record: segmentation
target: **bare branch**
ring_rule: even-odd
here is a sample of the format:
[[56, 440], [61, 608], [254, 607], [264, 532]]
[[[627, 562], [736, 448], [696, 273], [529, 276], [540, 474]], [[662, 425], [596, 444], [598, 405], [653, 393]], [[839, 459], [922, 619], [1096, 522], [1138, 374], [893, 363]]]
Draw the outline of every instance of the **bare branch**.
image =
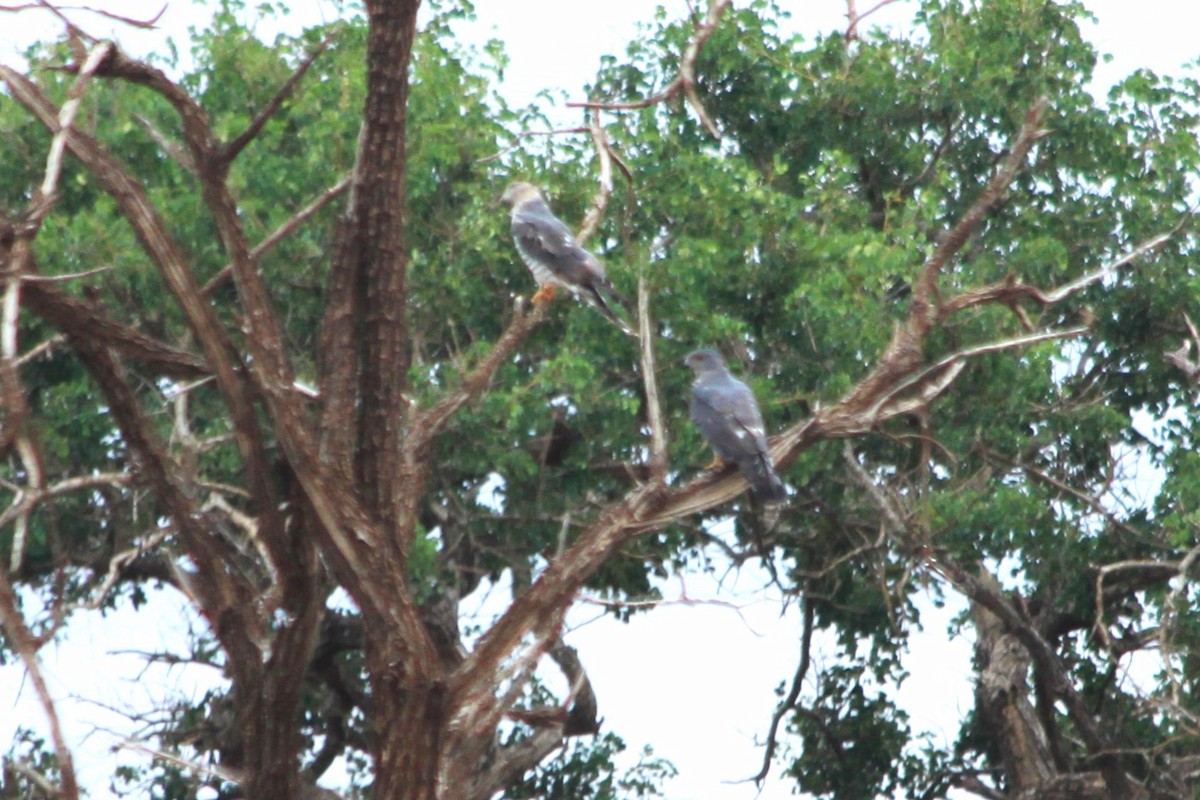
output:
[[65, 800], [78, 800], [79, 792], [71, 752], [65, 740], [55, 704], [45, 679], [38, 654], [39, 643], [28, 627], [19, 609], [17, 599], [5, 570], [0, 569], [0, 623], [10, 643], [21, 659], [46, 716], [62, 779], [62, 784], [58, 794]]
[[640, 368], [646, 401], [647, 421], [650, 428], [650, 454], [649, 465], [652, 479], [661, 483], [665, 481], [669, 466], [667, 446], [667, 434], [658, 391], [653, 343], [654, 339], [649, 307], [649, 294], [644, 275], [640, 275], [638, 282], [638, 312], [640, 356]]
[[98, 610], [103, 604], [108, 594], [121, 579], [123, 573], [128, 565], [156, 547], [168, 538], [170, 531], [156, 531], [136, 546], [115, 554], [110, 559], [105, 579], [93, 597], [85, 606], [88, 610]]
[[[101, 65], [114, 51], [114, 46], [108, 42], [102, 42], [92, 49], [68, 92], [68, 99], [58, 111], [57, 128], [52, 139], [48, 154], [43, 183], [35, 192], [25, 221], [31, 230], [26, 234], [31, 238], [52, 206], [58, 182], [62, 169], [62, 161], [67, 139], [82, 101], [83, 95], [91, 79]], [[23, 271], [25, 265], [17, 260], [17, 271]]]
[[[255, 262], [298, 228], [305, 222], [320, 211], [349, 188], [353, 179], [353, 175], [346, 175], [333, 186], [303, 208], [281, 225], [249, 252], [249, 258]], [[234, 264], [227, 264], [202, 287], [201, 291], [204, 296], [211, 296], [214, 291], [234, 276]]]
[[761, 770], [750, 779], [760, 788], [768, 775], [777, 745], [778, 728], [786, 714], [796, 707], [803, 684], [811, 664], [811, 646], [813, 634], [815, 613], [813, 603], [803, 599], [803, 628], [801, 636], [801, 649], [800, 660], [794, 675], [787, 695], [773, 713], [768, 729]]
[[882, 8], [897, 1], [895, 0], [880, 0], [872, 7], [861, 14], [857, 13], [855, 0], [847, 0], [847, 5], [848, 9], [846, 14], [849, 24], [845, 36], [846, 41], [858, 40], [860, 37], [858, 31], [858, 27], [861, 21], [878, 11]]
[[425, 411], [417, 411], [414, 415], [413, 429], [404, 447], [415, 452], [423, 450], [457, 410], [481, 393], [486, 387], [501, 364], [508, 360], [537, 324], [543, 321], [548, 305], [535, 303], [527, 314], [524, 310], [524, 298], [518, 297], [514, 304], [514, 312], [512, 321], [488, 354], [473, 370], [463, 377], [461, 388]]
[[32, 766], [17, 758], [9, 758], [4, 761], [3, 770], [11, 769], [19, 774], [32, 783], [46, 800], [52, 800], [60, 796], [60, 792], [50, 779]]
[[101, 486], [127, 486], [132, 477], [125, 473], [103, 473], [69, 478], [42, 489], [26, 488], [0, 516], [0, 528], [10, 524], [21, 515], [26, 514], [40, 503], [74, 492], [91, 489]]
[[512, 145], [486, 157], [478, 159], [476, 163], [487, 163], [501, 158], [509, 153], [518, 149], [524, 139], [537, 136], [554, 136], [568, 134], [587, 133], [591, 131], [589, 126], [574, 127], [542, 131], [521, 131], [515, 135], [516, 142]]
[[162, 131], [148, 118], [140, 114], [135, 114], [134, 117], [146, 132], [163, 151], [167, 155], [186, 171], [192, 175], [198, 174], [198, 167], [192, 154], [179, 142], [170, 137]]
[[683, 54], [678, 75], [664, 89], [640, 101], [626, 102], [606, 102], [592, 101], [567, 103], [567, 107], [613, 110], [631, 110], [649, 107], [673, 98], [682, 92], [704, 126], [714, 138], [720, 139], [720, 132], [706, 111], [695, 88], [695, 63], [702, 48], [715, 31], [725, 9], [731, 4], [731, 0], [709, 0], [708, 11], [703, 21], [697, 24], [696, 29]]
[[941, 303], [937, 312], [937, 319], [941, 321], [962, 310], [988, 303], [1012, 304], [1023, 299], [1030, 299], [1042, 305], [1050, 305], [1061, 301], [1106, 278], [1160, 247], [1179, 233], [1191, 218], [1191, 213], [1185, 216], [1171, 229], [1139, 244], [1123, 256], [1074, 280], [1050, 290], [1044, 290], [1019, 282], [1014, 278], [1000, 283], [965, 291], [958, 295]]
[[[1090, 330], [1085, 325], [1069, 329], [1045, 331], [965, 348], [946, 355], [930, 366], [901, 381], [894, 387], [883, 393], [867, 412], [867, 419], [879, 421], [912, 411], [927, 404], [945, 389], [958, 374], [968, 360], [986, 354], [1023, 347], [1042, 342], [1078, 337], [1086, 334]], [[919, 387], [918, 396], [907, 403], [897, 399], [902, 393], [914, 387]]]
[[50, 10], [62, 18], [61, 11], [82, 11], [93, 14], [141, 29], [154, 29], [167, 8], [166, 3], [152, 18], [141, 20], [116, 14], [107, 10], [86, 6], [52, 5], [42, 0], [38, 2], [32, 2], [13, 6], [9, 5], [0, 6], [0, 12], [14, 13], [29, 10]]
[[111, 271], [112, 267], [108, 266], [104, 266], [80, 272], [54, 275], [47, 275], [33, 274], [24, 276], [22, 280], [26, 283], [64, 283], [82, 279], [105, 273]]
[[118, 746], [124, 749], [135, 750], [198, 775], [217, 779], [240, 786], [244, 778], [239, 772], [226, 768], [218, 767], [184, 759], [162, 751], [151, 748], [140, 742], [132, 740], [126, 740]]
[[35, 280], [36, 274], [27, 274], [22, 283], [23, 304], [48, 323], [64, 333], [87, 336], [124, 355], [173, 378], [188, 379], [212, 375], [207, 363], [203, 358], [160, 341], [107, 316], [96, 303], [72, 295], [50, 282]]
[[[1185, 689], [1178, 673], [1178, 666], [1174, 657], [1174, 626], [1170, 624], [1171, 618], [1180, 616], [1185, 608], [1192, 608], [1188, 603], [1187, 582], [1179, 581], [1172, 589], [1166, 604], [1167, 613], [1164, 618], [1163, 631], [1160, 641], [1163, 656], [1162, 660], [1171, 688], [1171, 693], [1175, 708], [1185, 707], [1182, 700]], [[1179, 574], [1186, 576], [1190, 574], [1200, 556], [1200, 545], [1190, 549], [1178, 565]]]
[[17, 366], [23, 366], [52, 351], [57, 347], [66, 342], [66, 336], [60, 333], [53, 336], [38, 344], [19, 356], [15, 361]]
[[584, 244], [597, 230], [607, 208], [613, 189], [611, 147], [606, 133], [600, 124], [598, 109], [592, 109], [591, 117], [588, 127], [599, 162], [598, 189], [579, 229], [576, 235], [577, 242]]
[[1020, 170], [1030, 150], [1036, 141], [1046, 135], [1038, 126], [1048, 104], [1047, 98], [1039, 98], [1031, 107], [1007, 154], [985, 188], [946, 236], [922, 268], [913, 284], [913, 298], [909, 316], [924, 316], [927, 324], [933, 324], [936, 312], [937, 277], [952, 257], [957, 253], [1002, 197]]
[[337, 31], [330, 31], [302, 62], [266, 105], [258, 113], [243, 132], [219, 148], [214, 155], [222, 170], [227, 167], [254, 138], [259, 134], [270, 118], [277, 113], [318, 58], [328, 48]]

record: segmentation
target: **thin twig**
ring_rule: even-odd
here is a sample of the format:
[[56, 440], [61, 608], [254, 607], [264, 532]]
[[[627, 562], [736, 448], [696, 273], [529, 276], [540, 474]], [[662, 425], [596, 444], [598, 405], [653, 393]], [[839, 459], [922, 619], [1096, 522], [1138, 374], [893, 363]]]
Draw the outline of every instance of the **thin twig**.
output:
[[[255, 263], [266, 253], [300, 226], [349, 188], [353, 181], [353, 174], [348, 174], [281, 225], [249, 252], [249, 258]], [[234, 264], [227, 264], [202, 287], [201, 294], [207, 298], [218, 288], [233, 277]]]
[[129, 564], [144, 555], [167, 539], [173, 531], [167, 530], [160, 530], [155, 532], [144, 541], [133, 547], [113, 555], [110, 559], [105, 579], [92, 599], [84, 607], [89, 610], [98, 610], [103, 604], [108, 594], [120, 579], [122, 573]]
[[15, 361], [16, 366], [23, 366], [29, 363], [66, 342], [66, 336], [62, 334], [55, 334], [55, 335], [38, 344], [18, 357]]
[[802, 598], [803, 612], [803, 628], [801, 640], [801, 654], [799, 663], [792, 679], [788, 694], [773, 713], [768, 729], [762, 765], [758, 773], [750, 778], [760, 789], [770, 771], [772, 760], [777, 747], [778, 728], [786, 714], [795, 708], [811, 663], [811, 645], [814, 627], [814, 604], [806, 599]]
[[880, 0], [877, 4], [861, 14], [857, 14], [855, 0], [847, 0], [848, 11], [846, 17], [850, 21], [845, 36], [846, 41], [857, 40], [860, 38], [858, 32], [858, 26], [861, 21], [886, 6], [897, 0]]
[[486, 163], [497, 160], [518, 149], [525, 138], [539, 136], [554, 136], [568, 134], [588, 133], [590, 130], [588, 126], [579, 126], [575, 127], [542, 131], [538, 130], [532, 131], [523, 131], [515, 134], [516, 143], [489, 156], [478, 159], [476, 163]]
[[603, 102], [591, 100], [583, 102], [568, 102], [566, 106], [571, 107], [610, 110], [631, 110], [650, 107], [674, 97], [682, 92], [706, 129], [715, 138], [720, 140], [720, 132], [704, 107], [695, 88], [695, 64], [701, 49], [715, 31], [723, 12], [731, 4], [731, 0], [710, 0], [708, 10], [704, 20], [697, 27], [683, 54], [678, 74], [664, 89], [639, 101], [623, 102]]
[[166, 4], [152, 17], [147, 20], [140, 20], [116, 14], [112, 12], [88, 6], [55, 6], [43, 1], [28, 3], [13, 6], [9, 5], [0, 5], [0, 12], [15, 13], [28, 10], [50, 10], [62, 18], [61, 11], [81, 11], [94, 14], [138, 28], [145, 29], [154, 29], [168, 7]]
[[58, 793], [63, 800], [78, 800], [79, 793], [71, 752], [65, 741], [55, 703], [50, 693], [40, 662], [37, 640], [27, 625], [18, 605], [17, 599], [6, 571], [0, 568], [0, 622], [9, 642], [21, 659], [46, 716], [61, 778], [61, 787]]
[[226, 168], [261, 131], [268, 121], [279, 111], [320, 55], [328, 48], [338, 31], [335, 29], [328, 32], [313, 50], [302, 62], [266, 105], [259, 112], [242, 133], [235, 137], [224, 145], [218, 148], [214, 156], [221, 168]]
[[22, 280], [27, 283], [63, 283], [90, 277], [108, 272], [112, 270], [112, 266], [103, 266], [80, 272], [55, 275], [48, 275], [32, 274], [23, 276]]

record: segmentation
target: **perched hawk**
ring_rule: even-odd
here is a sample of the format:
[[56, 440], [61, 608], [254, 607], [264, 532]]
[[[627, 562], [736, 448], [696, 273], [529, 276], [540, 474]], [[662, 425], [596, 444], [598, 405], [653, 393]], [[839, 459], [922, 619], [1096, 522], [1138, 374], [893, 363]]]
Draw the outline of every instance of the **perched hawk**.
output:
[[629, 327], [611, 308], [607, 299], [614, 300], [631, 312], [630, 302], [617, 292], [608, 278], [603, 265], [596, 257], [581, 246], [568, 226], [552, 214], [538, 189], [529, 183], [519, 182], [509, 185], [500, 199], [511, 206], [511, 229], [519, 254], [531, 271], [540, 288], [533, 298], [534, 302], [545, 302], [552, 298], [557, 285], [583, 298], [629, 335], [635, 335]]
[[689, 415], [715, 451], [717, 461], [735, 462], [749, 484], [753, 497], [768, 503], [779, 503], [786, 499], [785, 487], [775, 472], [768, 450], [763, 420], [757, 403], [750, 388], [731, 374], [719, 354], [712, 349], [700, 349], [688, 355], [684, 362], [696, 373]]

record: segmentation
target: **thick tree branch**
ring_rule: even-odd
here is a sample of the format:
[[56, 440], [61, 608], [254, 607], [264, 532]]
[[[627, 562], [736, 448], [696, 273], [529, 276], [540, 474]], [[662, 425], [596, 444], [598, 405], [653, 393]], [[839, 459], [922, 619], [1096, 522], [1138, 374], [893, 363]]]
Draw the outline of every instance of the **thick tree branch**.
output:
[[[168, 233], [165, 223], [139, 183], [91, 137], [74, 130], [66, 129], [66, 145], [110, 193], [135, 231], [143, 248], [153, 261], [182, 308], [192, 333], [200, 343], [230, 409], [239, 449], [247, 460], [247, 476], [270, 509], [278, 506], [267, 478], [269, 473], [262, 435], [245, 383], [230, 357], [231, 345], [211, 306], [205, 301], [180, 249]], [[60, 131], [56, 113], [39, 88], [21, 74], [5, 66], [0, 66], [0, 78], [7, 83], [14, 97], [53, 133]], [[157, 71], [126, 59], [115, 49], [99, 74], [131, 73], [155, 85], [165, 83], [169, 88], [162, 89], [178, 105], [185, 105], [186, 96]], [[206, 123], [197, 108], [194, 114], [185, 115], [185, 130]]]
[[71, 295], [56, 285], [27, 278], [22, 284], [23, 305], [61, 332], [89, 336], [126, 357], [140, 362], [153, 371], [173, 378], [187, 380], [212, 375], [211, 370], [203, 358], [160, 341], [109, 317], [97, 304]]
[[1016, 636], [1032, 658], [1038, 670], [1047, 680], [1050, 691], [1062, 701], [1075, 728], [1102, 774], [1112, 800], [1125, 800], [1134, 796], [1134, 789], [1129, 778], [1121, 767], [1116, 749], [1108, 734], [1102, 730], [1084, 701], [1075, 690], [1053, 648], [1024, 618], [1007, 600], [953, 560], [944, 556], [935, 561], [929, 562], [932, 569], [944, 576], [970, 599], [995, 615], [1010, 633]]

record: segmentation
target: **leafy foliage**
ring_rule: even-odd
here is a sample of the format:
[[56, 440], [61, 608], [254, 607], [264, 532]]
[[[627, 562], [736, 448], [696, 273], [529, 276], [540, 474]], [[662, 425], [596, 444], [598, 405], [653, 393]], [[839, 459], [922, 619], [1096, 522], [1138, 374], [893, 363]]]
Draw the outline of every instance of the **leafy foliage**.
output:
[[[863, 382], [912, 308], [914, 283], [955, 224], [973, 206], [1037, 98], [1051, 100], [1028, 164], [937, 282], [940, 297], [1017, 282], [1050, 289], [1091, 273], [1181, 220], [1194, 196], [1200, 82], [1136, 72], [1099, 102], [1086, 90], [1098, 54], [1081, 36], [1082, 5], [1031, 0], [923, 0], [912, 33], [866, 31], [855, 41], [835, 33], [804, 42], [773, 3], [761, 0], [728, 11], [696, 62], [699, 96], [724, 135], [716, 143], [682, 100], [604, 116], [607, 133], [633, 178], [628, 192], [617, 190], [594, 242], [623, 294], [644, 277], [651, 293], [660, 386], [676, 483], [698, 471], [706, 449], [686, 419], [684, 354], [700, 346], [719, 346], [759, 396], [771, 432], [795, 428]], [[587, 582], [610, 597], [648, 597], [671, 567], [701, 562], [720, 521], [737, 516], [722, 544], [739, 562], [770, 560], [770, 578], [805, 603], [838, 649], [785, 712], [793, 756], [785, 766], [800, 791], [831, 798], [941, 796], [968, 775], [1003, 793], [1020, 787], [981, 710], [965, 721], [958, 743], [943, 747], [924, 738], [890, 697], [905, 675], [901, 662], [927, 596], [963, 589], [938, 571], [939, 560], [999, 576], [1005, 591], [1047, 642], [1091, 714], [1110, 732], [1123, 771], [1171, 796], [1186, 796], [1174, 767], [1195, 750], [1199, 627], [1188, 582], [1172, 588], [1166, 572], [1114, 573], [1097, 602], [1099, 569], [1122, 562], [1190, 565], [1200, 493], [1200, 463], [1192, 451], [1196, 397], [1163, 355], [1197, 316], [1196, 233], [1187, 226], [1152, 255], [1062, 303], [981, 303], [941, 322], [923, 342], [923, 364], [1032, 331], [1091, 326], [1086, 337], [978, 354], [938, 400], [843, 441], [818, 441], [784, 468], [794, 501], [769, 525], [745, 498], [676, 521], [619, 549]], [[519, 591], [644, 478], [648, 413], [635, 342], [577, 303], [560, 302], [435, 440], [407, 569], [414, 602], [430, 610], [507, 576]], [[454, 39], [452, 21], [471, 12], [468, 4], [441, 5], [414, 45], [405, 195], [410, 400], [426, 409], [461, 388], [515, 315], [513, 300], [532, 289], [494, 200], [512, 177], [547, 185], [563, 219], [580, 220], [596, 187], [590, 140], [583, 135], [533, 145], [513, 136], [540, 124], [539, 109], [512, 109], [496, 94], [505, 64], [501, 42], [474, 52]], [[50, 321], [22, 313], [22, 348], [47, 347], [19, 370], [49, 484], [80, 475], [130, 475], [42, 503], [28, 518], [16, 580], [60, 610], [98, 596], [114, 556], [137, 550], [121, 588], [139, 603], [147, 581], [180, 587], [191, 566], [162, 499], [139, 484], [138, 465], [101, 390]], [[222, 3], [211, 27], [196, 34], [182, 86], [198, 100], [219, 138], [236, 137], [324, 37], [333, 41], [227, 176], [250, 241], [259, 242], [354, 169], [365, 89], [369, 25], [357, 16], [267, 44], [246, 26], [241, 3]], [[141, 181], [238, 348], [248, 339], [236, 286], [221, 276], [229, 257], [180, 143], [187, 133], [164, 98], [124, 81], [96, 81], [85, 97], [80, 124]], [[188, 352], [197, 345], [117, 204], [89, 171], [68, 158], [55, 208], [35, 240], [38, 268], [50, 276], [105, 268], [105, 273], [61, 285], [139, 331]], [[198, 493], [252, 517], [239, 445], [219, 386], [131, 359], [123, 363], [139, 402]], [[369, 669], [359, 614], [327, 610], [301, 701], [302, 764], [327, 767], [325, 745], [334, 738], [356, 794], [372, 782]], [[316, 380], [340, 205], [333, 202], [258, 259], [299, 378]], [[625, 743], [611, 732], [569, 748], [511, 785], [505, 797], [624, 798], [656, 796], [674, 768], [647, 752], [623, 774], [613, 764]], [[672, 80], [694, 28], [659, 13], [625, 58], [602, 64], [591, 94], [619, 99], [649, 95]], [[0, 103], [0, 205], [14, 214], [40, 180], [50, 136], [16, 102]], [[217, 761], [229, 743], [184, 735], [237, 718], [238, 690], [230, 685], [166, 718], [153, 732], [184, 758]], [[1048, 696], [1036, 698], [1063, 770], [1093, 768], [1068, 716]], [[266, 586], [272, 579], [253, 540], [233, 527], [214, 532], [236, 567]], [[168, 766], [116, 776], [131, 787], [156, 782], [159, 797], [185, 796], [197, 786], [191, 773]], [[1114, 676], [1157, 641], [1159, 678], [1146, 690]], [[10, 455], [0, 485], [0, 504], [18, 504], [28, 467]], [[41, 69], [38, 81], [56, 105], [65, 101], [72, 75]], [[30, 51], [35, 69], [67, 60], [65, 44]], [[0, 553], [12, 561], [19, 526], [0, 529]], [[1044, 692], [1048, 677], [1032, 669], [1018, 695]], [[1132, 465], [1162, 469], [1162, 485], [1134, 473]], [[973, 606], [961, 623], [982, 630], [985, 617]], [[283, 466], [271, 479], [287, 495], [292, 477]], [[268, 633], [281, 636], [291, 623], [281, 611]], [[268, 449], [283, 464], [285, 449], [270, 431]], [[904, 536], [886, 510], [902, 511]]]

